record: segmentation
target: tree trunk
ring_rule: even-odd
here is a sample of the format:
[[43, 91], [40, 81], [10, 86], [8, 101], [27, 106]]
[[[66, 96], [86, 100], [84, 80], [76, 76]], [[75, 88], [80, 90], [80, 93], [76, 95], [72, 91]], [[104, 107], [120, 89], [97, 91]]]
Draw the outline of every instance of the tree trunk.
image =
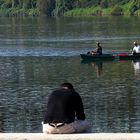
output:
[[12, 8], [16, 7], [15, 6], [15, 0], [12, 0]]

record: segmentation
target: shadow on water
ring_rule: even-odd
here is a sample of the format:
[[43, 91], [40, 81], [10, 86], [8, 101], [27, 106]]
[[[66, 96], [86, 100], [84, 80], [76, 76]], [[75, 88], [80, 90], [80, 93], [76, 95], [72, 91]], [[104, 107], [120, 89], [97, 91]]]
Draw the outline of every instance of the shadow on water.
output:
[[[94, 69], [95, 69], [97, 73], [97, 77], [100, 77], [102, 73], [103, 69], [103, 61], [94, 61], [82, 60], [81, 63], [84, 64], [88, 64], [92, 66], [93, 68]], [[104, 63], [105, 63], [105, 62], [104, 61]]]
[[86, 64], [91, 65], [95, 70], [96, 68], [97, 76], [98, 77], [100, 77], [102, 73], [103, 69], [103, 65], [105, 62], [105, 64], [109, 63], [118, 62], [123, 62], [128, 61], [132, 62], [132, 65], [134, 68], [135, 75], [139, 75], [140, 73], [140, 59], [136, 59], [130, 60], [131, 59], [121, 60], [114, 59], [110, 60], [101, 60], [97, 59], [99, 60], [95, 60], [89, 59], [91, 60], [81, 60], [81, 64]]
[[134, 60], [133, 59], [132, 64], [134, 67], [134, 71], [136, 76], [139, 76], [140, 72], [140, 60]]

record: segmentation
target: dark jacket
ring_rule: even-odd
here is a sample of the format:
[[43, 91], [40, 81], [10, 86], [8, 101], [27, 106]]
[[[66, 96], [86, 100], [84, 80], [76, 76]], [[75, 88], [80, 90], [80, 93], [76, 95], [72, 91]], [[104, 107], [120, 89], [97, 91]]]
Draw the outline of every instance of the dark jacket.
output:
[[101, 46], [97, 48], [97, 50], [96, 54], [101, 55], [102, 55], [102, 47]]
[[81, 98], [79, 94], [73, 90], [65, 89], [59, 89], [55, 91], [53, 91], [48, 100], [47, 108], [44, 120], [44, 123], [70, 123], [74, 121], [75, 120], [75, 116], [78, 120], [84, 120], [85, 118], [84, 110], [83, 108], [83, 104]]

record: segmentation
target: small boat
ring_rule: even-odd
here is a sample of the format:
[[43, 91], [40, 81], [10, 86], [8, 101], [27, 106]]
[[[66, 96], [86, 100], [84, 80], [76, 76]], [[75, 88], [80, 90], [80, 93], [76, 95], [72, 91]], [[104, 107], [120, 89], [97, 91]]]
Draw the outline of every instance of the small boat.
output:
[[98, 55], [84, 54], [80, 54], [80, 55], [83, 60], [87, 60], [91, 61], [96, 60], [94, 61], [99, 60], [140, 60], [140, 55], [134, 55], [127, 53], [118, 53], [114, 54], [106, 54]]
[[113, 60], [115, 58], [113, 54], [106, 54], [98, 55], [84, 54], [80, 54], [81, 58], [84, 60]]
[[119, 57], [119, 60], [140, 60], [140, 54], [135, 55], [129, 54], [124, 55], [118, 54], [117, 57]]

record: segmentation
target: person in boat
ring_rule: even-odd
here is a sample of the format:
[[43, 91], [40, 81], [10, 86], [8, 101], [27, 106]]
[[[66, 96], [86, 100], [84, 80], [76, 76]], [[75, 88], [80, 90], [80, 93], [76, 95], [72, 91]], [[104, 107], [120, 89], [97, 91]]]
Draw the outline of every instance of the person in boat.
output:
[[74, 89], [72, 84], [70, 83], [62, 83], [60, 86], [60, 88], [52, 92], [48, 99], [47, 108], [44, 119], [43, 124], [42, 122], [43, 128], [43, 133], [50, 134], [57, 134], [76, 133], [85, 132], [90, 129], [88, 128], [90, 127], [89, 122], [85, 120], [85, 115], [82, 100], [79, 94]]
[[87, 53], [87, 54], [96, 55], [102, 55], [102, 48], [99, 42], [97, 42], [96, 45], [96, 49], [92, 51]]
[[134, 46], [132, 50], [132, 55], [140, 55], [140, 44], [139, 46], [137, 42], [134, 42]]

